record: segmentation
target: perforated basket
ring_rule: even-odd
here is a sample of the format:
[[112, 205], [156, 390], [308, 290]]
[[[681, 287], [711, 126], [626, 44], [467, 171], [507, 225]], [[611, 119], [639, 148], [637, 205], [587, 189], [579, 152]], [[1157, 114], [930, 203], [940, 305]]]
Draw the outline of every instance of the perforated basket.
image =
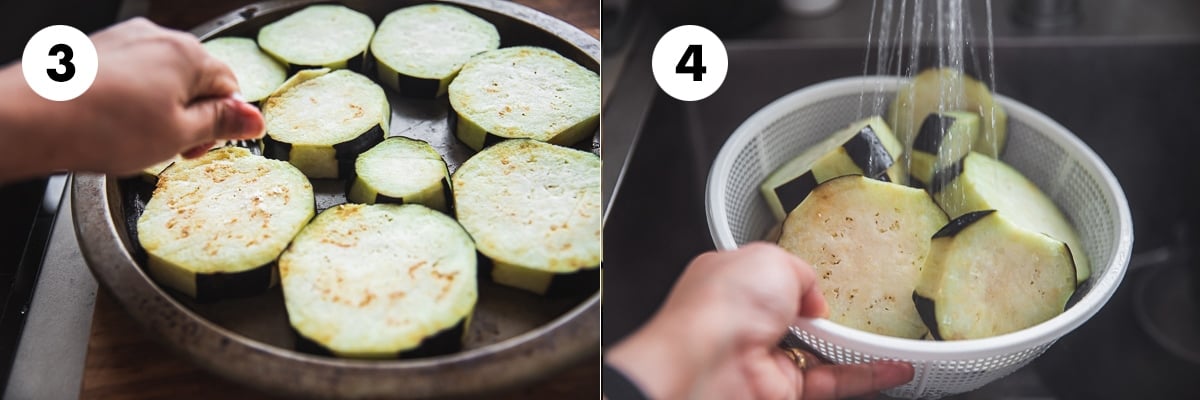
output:
[[[1044, 352], [1050, 345], [1094, 315], [1110, 298], [1126, 272], [1133, 241], [1132, 224], [1127, 202], [1119, 183], [1097, 155], [1068, 130], [1036, 110], [1003, 96], [996, 96], [1009, 115], [1007, 148], [1001, 158], [1031, 179], [1062, 209], [1078, 230], [1094, 271], [1089, 285], [1080, 286], [1085, 293], [1075, 305], [1050, 320], [1024, 330], [985, 339], [939, 342], [895, 338], [857, 330], [822, 319], [801, 319], [791, 332], [826, 358], [836, 363], [860, 363], [878, 360], [902, 360], [913, 364], [916, 376], [909, 383], [885, 392], [892, 396], [910, 398], [934, 398], [973, 390], [1016, 371]], [[771, 103], [747, 119], [724, 144], [710, 172], [705, 196], [710, 230], [717, 248], [725, 251], [763, 238], [776, 221], [758, 189], [765, 176], [830, 134], [859, 119], [859, 104], [873, 104], [879, 95], [887, 105], [902, 79], [891, 77], [858, 77], [834, 80], [801, 89]]]

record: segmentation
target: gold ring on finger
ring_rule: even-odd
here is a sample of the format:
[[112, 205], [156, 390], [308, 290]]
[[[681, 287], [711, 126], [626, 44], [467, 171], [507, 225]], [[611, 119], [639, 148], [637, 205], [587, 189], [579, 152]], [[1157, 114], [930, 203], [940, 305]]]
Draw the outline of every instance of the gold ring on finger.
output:
[[808, 365], [807, 359], [807, 355], [802, 351], [798, 349], [794, 348], [785, 348], [784, 351], [788, 358], [801, 370], [805, 370]]

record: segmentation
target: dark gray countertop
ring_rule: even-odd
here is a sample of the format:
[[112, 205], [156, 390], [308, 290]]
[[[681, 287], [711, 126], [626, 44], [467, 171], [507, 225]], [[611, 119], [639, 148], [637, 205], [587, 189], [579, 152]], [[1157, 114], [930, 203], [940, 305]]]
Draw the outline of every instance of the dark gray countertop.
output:
[[45, 257], [13, 366], [4, 395], [5, 399], [73, 399], [79, 397], [94, 303], [98, 285], [88, 269], [80, 252], [75, 233], [69, 193], [64, 193]]

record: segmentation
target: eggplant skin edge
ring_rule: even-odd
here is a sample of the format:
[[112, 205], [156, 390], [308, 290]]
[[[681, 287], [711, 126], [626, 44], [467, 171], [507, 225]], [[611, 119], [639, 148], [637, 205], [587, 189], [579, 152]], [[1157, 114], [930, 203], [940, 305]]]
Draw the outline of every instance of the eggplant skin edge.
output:
[[981, 219], [995, 212], [995, 210], [983, 210], [979, 211], [971, 212], [952, 220], [945, 226], [938, 231], [933, 235], [932, 239], [936, 239], [946, 237], [953, 237], [960, 232]]
[[936, 318], [935, 302], [931, 299], [925, 297], [914, 291], [912, 297], [914, 304], [923, 323], [925, 324], [934, 340], [943, 340], [939, 330]]
[[451, 327], [439, 331], [426, 337], [416, 346], [391, 352], [369, 353], [337, 353], [320, 343], [303, 335], [292, 326], [291, 330], [295, 337], [295, 350], [305, 353], [333, 357], [379, 359], [409, 359], [429, 357], [451, 354], [461, 351], [470, 328], [471, 316], [469, 313]]

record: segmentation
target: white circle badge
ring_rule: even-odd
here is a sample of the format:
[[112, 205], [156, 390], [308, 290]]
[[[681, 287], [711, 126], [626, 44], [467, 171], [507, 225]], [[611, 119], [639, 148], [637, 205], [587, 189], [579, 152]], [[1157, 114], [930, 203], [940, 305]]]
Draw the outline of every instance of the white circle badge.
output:
[[92, 84], [98, 71], [98, 57], [94, 46], [86, 34], [73, 27], [65, 25], [53, 25], [42, 29], [32, 36], [24, 48], [21, 64], [23, 75], [30, 88], [41, 97], [54, 101], [65, 101], [73, 99], [84, 93]]
[[728, 58], [726, 50], [720, 38], [708, 29], [694, 25], [683, 25], [672, 29], [661, 37], [652, 53], [652, 70], [658, 85], [669, 95], [679, 100], [692, 101], [704, 99], [711, 95], [722, 85], [728, 70]]

